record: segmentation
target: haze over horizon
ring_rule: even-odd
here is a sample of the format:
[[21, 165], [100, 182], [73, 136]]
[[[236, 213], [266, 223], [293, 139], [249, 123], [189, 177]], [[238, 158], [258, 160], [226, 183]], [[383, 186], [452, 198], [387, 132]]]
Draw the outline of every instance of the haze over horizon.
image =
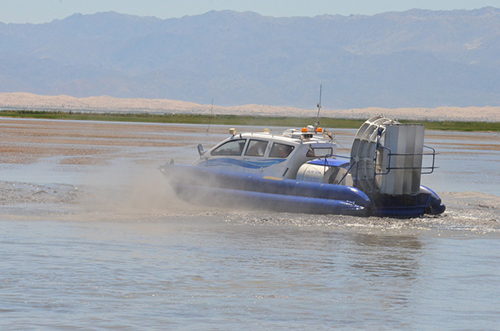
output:
[[142, 16], [151, 16], [164, 19], [203, 14], [213, 10], [232, 10], [240, 12], [251, 11], [264, 16], [281, 17], [289, 17], [302, 16], [311, 17], [319, 15], [373, 15], [393, 11], [404, 11], [412, 9], [442, 10], [477, 9], [490, 6], [495, 7], [500, 7], [500, 0], [480, 0], [476, 1], [464, 0], [420, 0], [416, 1], [402, 0], [357, 0], [353, 1], [331, 0], [276, 0], [272, 1], [260, 0], [243, 0], [239, 1], [227, 0], [192, 0], [183, 2], [170, 0], [145, 0], [141, 1], [131, 0], [31, 0], [0, 0], [0, 23], [46, 23], [57, 19], [61, 20], [76, 13], [89, 14], [112, 11], [123, 14]]
[[[477, 106], [500, 106], [500, 8], [486, 7], [480, 9], [439, 11], [413, 10], [372, 15], [296, 17], [271, 17], [252, 12], [229, 10], [213, 10], [201, 15], [163, 19], [111, 12], [92, 14], [73, 14], [65, 19], [43, 24], [0, 24], [0, 92], [24, 92], [42, 95], [67, 95], [81, 98], [106, 95], [117, 98], [169, 99], [205, 104], [214, 98], [220, 106], [255, 104], [275, 106], [308, 107], [315, 102], [319, 85], [323, 85], [324, 106], [339, 109], [378, 107], [391, 108], [408, 107]], [[64, 6], [69, 1], [59, 0]]]

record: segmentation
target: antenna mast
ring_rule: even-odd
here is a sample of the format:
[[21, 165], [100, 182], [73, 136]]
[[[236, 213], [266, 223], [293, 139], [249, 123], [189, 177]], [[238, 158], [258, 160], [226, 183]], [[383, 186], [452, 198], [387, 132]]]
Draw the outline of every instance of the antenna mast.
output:
[[214, 100], [212, 97], [212, 100], [210, 112], [210, 117], [208, 126], [207, 130], [207, 134], [209, 134], [209, 132], [213, 116], [213, 106]]
[[319, 101], [317, 105], [317, 109], [318, 109], [316, 121], [314, 127], [315, 131], [319, 126], [319, 118], [321, 107], [322, 107], [321, 103], [322, 93], [322, 85], [320, 85], [320, 88]]

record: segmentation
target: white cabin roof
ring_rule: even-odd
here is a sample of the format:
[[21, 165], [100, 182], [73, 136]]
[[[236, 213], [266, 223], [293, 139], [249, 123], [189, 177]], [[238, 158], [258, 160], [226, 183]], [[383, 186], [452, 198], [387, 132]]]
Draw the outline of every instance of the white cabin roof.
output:
[[331, 137], [326, 133], [302, 132], [301, 129], [288, 129], [281, 133], [264, 132], [244, 133], [238, 133], [234, 134], [231, 138], [233, 139], [237, 138], [256, 139], [260, 139], [270, 141], [275, 141], [283, 143], [287, 143], [296, 145], [301, 144], [313, 144], [322, 143], [331, 145], [335, 143]]

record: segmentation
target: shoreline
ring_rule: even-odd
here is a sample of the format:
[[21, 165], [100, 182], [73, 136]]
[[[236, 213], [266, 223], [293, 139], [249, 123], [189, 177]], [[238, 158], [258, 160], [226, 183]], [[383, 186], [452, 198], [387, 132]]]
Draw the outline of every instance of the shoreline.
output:
[[[316, 117], [317, 109], [304, 109], [286, 106], [274, 106], [253, 104], [234, 106], [222, 106], [165, 99], [119, 98], [107, 96], [102, 96], [78, 98], [65, 95], [51, 96], [20, 92], [13, 93], [0, 93], [0, 110], [4, 110], [63, 111], [67, 112], [74, 111], [129, 113], [146, 113], [155, 114], [170, 113], [190, 115], [243, 115], [275, 117]], [[444, 106], [433, 108], [420, 107], [406, 108], [392, 108], [372, 107], [357, 109], [330, 109], [324, 106], [321, 111], [321, 117], [326, 118], [357, 119], [366, 119], [376, 115], [382, 114], [386, 117], [395, 118], [399, 120], [426, 121], [486, 122], [491, 123], [500, 122], [500, 107], [489, 106], [477, 107], [459, 107]]]
[[[309, 123], [315, 123], [317, 118], [311, 117], [273, 116], [267, 116], [204, 114], [172, 114], [125, 112], [104, 112], [82, 111], [54, 111], [32, 110], [0, 110], [0, 117], [11, 118], [20, 118], [66, 120], [103, 121], [146, 123], [167, 123], [221, 125], [243, 125], [266, 126], [299, 127]], [[427, 130], [452, 131], [493, 132], [500, 132], [500, 122], [481, 122], [439, 121], [400, 120], [402, 124], [418, 123], [423, 124]], [[346, 128], [357, 129], [369, 118], [359, 119], [332, 118], [320, 116], [320, 125], [325, 128]]]

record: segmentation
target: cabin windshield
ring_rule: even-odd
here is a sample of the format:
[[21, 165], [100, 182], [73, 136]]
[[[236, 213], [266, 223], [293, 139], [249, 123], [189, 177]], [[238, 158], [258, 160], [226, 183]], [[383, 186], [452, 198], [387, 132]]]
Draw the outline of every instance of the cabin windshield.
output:
[[225, 143], [219, 146], [211, 152], [211, 155], [216, 156], [239, 156], [241, 155], [245, 145], [246, 141], [246, 139], [238, 139], [236, 140], [232, 140]]

